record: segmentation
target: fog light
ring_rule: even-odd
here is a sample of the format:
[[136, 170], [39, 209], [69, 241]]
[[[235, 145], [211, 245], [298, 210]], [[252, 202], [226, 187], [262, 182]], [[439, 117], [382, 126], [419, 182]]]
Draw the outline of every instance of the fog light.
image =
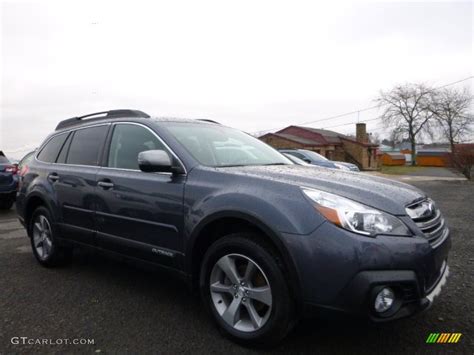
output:
[[395, 298], [394, 292], [391, 288], [385, 287], [378, 293], [375, 299], [374, 306], [376, 312], [381, 313], [385, 312], [391, 308], [394, 302]]

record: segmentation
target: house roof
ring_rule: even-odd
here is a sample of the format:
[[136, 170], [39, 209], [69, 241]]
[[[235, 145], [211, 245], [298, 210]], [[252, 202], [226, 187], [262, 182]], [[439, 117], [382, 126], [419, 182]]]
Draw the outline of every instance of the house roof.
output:
[[280, 133], [276, 132], [278, 133], [268, 133], [258, 138], [263, 138], [267, 137], [272, 136], [287, 140], [293, 142], [301, 144], [305, 146], [322, 146], [326, 145], [326, 144], [310, 139], [308, 139], [301, 137], [289, 134]]
[[328, 130], [308, 127], [296, 126], [292, 125], [274, 133], [268, 133], [260, 137], [261, 138], [272, 136], [301, 144], [307, 146], [316, 146], [339, 145], [343, 144], [343, 141], [347, 141], [353, 143], [367, 147], [378, 147], [378, 144], [360, 142], [353, 138], [340, 133]]
[[312, 128], [308, 127], [296, 126], [295, 127], [315, 133], [319, 134], [324, 137], [325, 140], [329, 143], [336, 144], [341, 143], [340, 137], [341, 138], [348, 138], [349, 140], [349, 137], [339, 133], [332, 131], [321, 129]]
[[[336, 145], [341, 145], [343, 140], [347, 141], [367, 147], [374, 147], [378, 146], [377, 144], [367, 143], [360, 142], [353, 138], [340, 133], [328, 130], [308, 127], [298, 126], [293, 125], [285, 128], [275, 133], [277, 135], [286, 135], [284, 136], [280, 136], [302, 144], [311, 145], [315, 146]], [[302, 133], [298, 135], [298, 129]], [[288, 133], [289, 130], [292, 133]], [[305, 130], [307, 133], [303, 133]], [[295, 133], [295, 128], [297, 129]], [[304, 143], [302, 143], [304, 139]]]
[[454, 145], [455, 148], [474, 148], [474, 143], [459, 143]]
[[394, 159], [398, 160], [401, 159], [405, 160], [405, 155], [400, 153], [394, 152], [385, 152], [382, 154], [385, 154], [389, 156], [393, 159]]
[[417, 151], [417, 155], [420, 156], [441, 156], [446, 155], [450, 153], [450, 150], [446, 148], [446, 149], [439, 148], [437, 149], [421, 149]]
[[311, 139], [307, 139], [303, 137], [301, 137], [294, 135], [282, 133], [277, 133], [279, 132], [275, 133], [274, 134], [274, 135], [291, 140], [299, 143], [309, 145], [313, 145], [317, 143], [315, 141]]

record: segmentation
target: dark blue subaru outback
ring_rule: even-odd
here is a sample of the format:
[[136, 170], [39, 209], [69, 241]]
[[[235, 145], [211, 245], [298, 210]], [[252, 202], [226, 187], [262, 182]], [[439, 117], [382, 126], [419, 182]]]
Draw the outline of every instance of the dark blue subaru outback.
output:
[[67, 262], [74, 247], [85, 246], [123, 255], [178, 271], [194, 288], [199, 289], [205, 306], [224, 333], [234, 340], [247, 344], [271, 344], [283, 338], [299, 318], [323, 311], [339, 312], [368, 317], [375, 321], [387, 321], [411, 315], [430, 306], [444, 284], [449, 273], [447, 262], [450, 245], [449, 232], [442, 215], [434, 202], [421, 191], [405, 184], [348, 172], [295, 165], [281, 154], [262, 142], [240, 131], [209, 121], [153, 118], [138, 110], [114, 110], [62, 121], [38, 150], [20, 184], [17, 200], [18, 214], [30, 237], [33, 252], [39, 263], [47, 267]]

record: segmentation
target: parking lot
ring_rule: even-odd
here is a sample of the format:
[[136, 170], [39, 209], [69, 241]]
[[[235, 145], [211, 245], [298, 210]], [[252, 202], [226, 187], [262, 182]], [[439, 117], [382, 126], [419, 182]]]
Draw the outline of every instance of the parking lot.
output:
[[[221, 337], [200, 305], [198, 297], [191, 294], [183, 283], [167, 273], [150, 271], [121, 261], [90, 254], [78, 253], [70, 266], [57, 269], [47, 269], [39, 266], [34, 259], [24, 230], [16, 220], [15, 211], [0, 212], [0, 354], [17, 352], [146, 353], [248, 353], [253, 351], [236, 345]], [[460, 353], [473, 353], [474, 349], [474, 233], [474, 183], [459, 181], [413, 183], [434, 198], [444, 213], [452, 232], [452, 250], [450, 256], [451, 275], [442, 293], [430, 310], [413, 318], [386, 324], [374, 325], [358, 320], [307, 320], [301, 323], [280, 346], [271, 351], [285, 353], [335, 352], [340, 353], [409, 353], [434, 351]], [[27, 337], [33, 339], [92, 339], [95, 344], [77, 345], [31, 345], [12, 344], [11, 337]], [[432, 332], [454, 332], [463, 334], [458, 344], [425, 344], [426, 337]]]

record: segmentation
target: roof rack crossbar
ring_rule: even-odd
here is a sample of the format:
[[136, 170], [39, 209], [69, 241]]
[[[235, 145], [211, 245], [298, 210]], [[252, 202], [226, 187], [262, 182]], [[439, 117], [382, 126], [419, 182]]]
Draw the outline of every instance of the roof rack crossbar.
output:
[[[119, 109], [117, 110], [112, 110], [93, 113], [85, 115], [64, 120], [59, 122], [56, 128], [56, 130], [76, 125], [82, 122], [85, 118], [89, 118], [91, 120], [96, 120], [112, 118], [129, 117], [135, 117], [150, 118], [150, 116], [143, 111], [126, 109]], [[96, 118], [93, 116], [100, 116]]]

